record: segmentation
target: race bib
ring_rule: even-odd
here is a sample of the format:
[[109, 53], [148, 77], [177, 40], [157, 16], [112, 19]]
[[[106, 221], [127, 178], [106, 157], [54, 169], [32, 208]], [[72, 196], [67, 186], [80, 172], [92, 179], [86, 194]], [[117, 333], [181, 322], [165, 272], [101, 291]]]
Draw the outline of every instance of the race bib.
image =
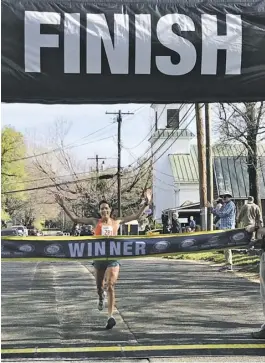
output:
[[101, 232], [102, 236], [112, 236], [113, 234], [113, 230], [112, 226], [108, 226], [102, 225]]

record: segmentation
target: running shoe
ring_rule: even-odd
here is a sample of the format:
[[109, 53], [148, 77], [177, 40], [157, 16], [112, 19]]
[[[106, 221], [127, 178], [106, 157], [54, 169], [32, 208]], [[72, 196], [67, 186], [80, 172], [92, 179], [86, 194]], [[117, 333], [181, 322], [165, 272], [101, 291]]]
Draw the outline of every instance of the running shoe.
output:
[[105, 305], [106, 296], [106, 292], [104, 290], [102, 297], [103, 298], [99, 298], [98, 305], [98, 310], [101, 311], [104, 309]]
[[113, 328], [116, 324], [116, 320], [112, 317], [110, 317], [107, 322], [106, 326], [106, 330], [107, 328], [108, 330]]
[[217, 271], [222, 272], [229, 272], [227, 271], [233, 272], [233, 267], [231, 266], [226, 265], [222, 267]]

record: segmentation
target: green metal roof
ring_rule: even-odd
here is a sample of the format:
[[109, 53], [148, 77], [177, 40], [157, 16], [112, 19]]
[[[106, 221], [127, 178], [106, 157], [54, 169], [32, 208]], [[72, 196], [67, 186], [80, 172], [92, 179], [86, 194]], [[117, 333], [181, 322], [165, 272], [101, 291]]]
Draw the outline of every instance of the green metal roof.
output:
[[189, 154], [173, 154], [169, 155], [169, 158], [173, 175], [176, 182], [183, 183], [198, 183], [199, 179], [198, 164], [198, 156], [197, 145], [191, 145], [190, 152]]
[[[226, 156], [224, 157], [235, 156], [233, 157], [246, 156], [247, 154], [247, 149], [242, 145], [244, 144], [215, 144], [213, 147], [213, 154], [215, 157], [219, 157]], [[258, 147], [258, 155], [261, 156], [265, 156], [265, 144], [259, 144]]]
[[[249, 185], [248, 182], [248, 176], [246, 160], [246, 156], [247, 152], [243, 145], [237, 144], [233, 145], [215, 145], [213, 148], [213, 156], [214, 176], [217, 192], [219, 193], [229, 189], [233, 194], [235, 198], [245, 198], [248, 194]], [[199, 181], [197, 145], [191, 145], [190, 154], [181, 154], [169, 155], [170, 162], [174, 179], [176, 183], [198, 183]], [[260, 144], [258, 148], [260, 179], [260, 187], [261, 197], [265, 199], [265, 144]]]

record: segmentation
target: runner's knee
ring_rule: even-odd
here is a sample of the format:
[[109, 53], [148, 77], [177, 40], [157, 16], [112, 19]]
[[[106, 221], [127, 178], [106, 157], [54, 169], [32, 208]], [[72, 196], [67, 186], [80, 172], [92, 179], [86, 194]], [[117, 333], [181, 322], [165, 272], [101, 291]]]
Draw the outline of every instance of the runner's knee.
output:
[[107, 283], [107, 290], [109, 293], [114, 291], [114, 288], [115, 284], [113, 282], [109, 281]]

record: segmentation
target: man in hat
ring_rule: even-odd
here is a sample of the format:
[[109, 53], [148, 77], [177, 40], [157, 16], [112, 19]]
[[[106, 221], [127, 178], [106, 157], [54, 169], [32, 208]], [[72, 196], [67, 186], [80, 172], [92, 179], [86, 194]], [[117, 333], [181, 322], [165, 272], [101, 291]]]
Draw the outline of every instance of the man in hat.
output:
[[[236, 208], [234, 203], [232, 200], [232, 195], [230, 192], [226, 191], [219, 196], [223, 200], [223, 204], [221, 208], [220, 209], [214, 208], [208, 201], [208, 207], [214, 215], [219, 217], [220, 218], [219, 223], [219, 230], [233, 229], [235, 228], [236, 214]], [[224, 251], [226, 263], [224, 267], [220, 270], [225, 270], [232, 271], [233, 269], [232, 264], [233, 266], [232, 257], [232, 252], [230, 249]]]

